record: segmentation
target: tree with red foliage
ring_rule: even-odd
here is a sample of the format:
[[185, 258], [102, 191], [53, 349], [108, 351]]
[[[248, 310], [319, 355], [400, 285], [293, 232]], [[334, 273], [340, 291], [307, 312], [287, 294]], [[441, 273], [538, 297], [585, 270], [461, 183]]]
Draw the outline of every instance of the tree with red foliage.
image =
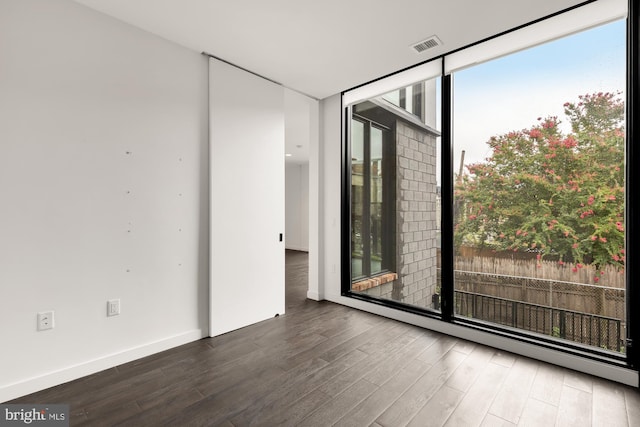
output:
[[488, 143], [493, 153], [485, 161], [469, 165], [466, 173], [457, 182], [455, 189], [456, 204], [464, 207], [457, 215], [455, 229], [455, 243], [503, 250], [537, 252], [539, 260], [550, 255], [556, 255], [561, 263], [593, 264], [597, 267], [612, 264], [622, 268], [625, 260], [624, 239], [624, 103], [619, 94], [609, 93], [597, 93], [580, 96], [577, 103], [564, 103], [564, 111], [572, 129], [567, 135], [561, 131], [557, 117], [538, 118], [538, 123], [530, 128], [491, 138]]

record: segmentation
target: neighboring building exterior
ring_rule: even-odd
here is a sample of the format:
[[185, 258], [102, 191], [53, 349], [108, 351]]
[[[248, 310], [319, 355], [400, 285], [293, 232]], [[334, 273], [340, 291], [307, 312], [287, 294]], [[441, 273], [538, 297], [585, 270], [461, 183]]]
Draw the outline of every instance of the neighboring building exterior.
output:
[[439, 309], [436, 295], [437, 275], [437, 246], [440, 214], [439, 188], [436, 175], [438, 131], [428, 124], [435, 125], [435, 110], [427, 100], [435, 101], [435, 84], [427, 81], [355, 105], [352, 110], [352, 179], [352, 290], [373, 296], [422, 307]]

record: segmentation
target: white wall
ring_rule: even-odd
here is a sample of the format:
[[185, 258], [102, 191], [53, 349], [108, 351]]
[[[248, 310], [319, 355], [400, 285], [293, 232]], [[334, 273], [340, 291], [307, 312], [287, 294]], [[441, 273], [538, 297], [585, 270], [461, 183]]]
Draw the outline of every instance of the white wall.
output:
[[321, 285], [324, 280], [322, 243], [324, 230], [321, 221], [323, 209], [323, 181], [321, 176], [322, 170], [322, 151], [321, 147], [322, 133], [322, 116], [320, 112], [320, 103], [316, 101], [310, 105], [309, 113], [310, 119], [309, 130], [310, 134], [309, 149], [309, 171], [308, 175], [309, 183], [309, 265], [308, 286], [307, 297], [314, 300], [324, 300], [324, 295]]
[[320, 148], [321, 164], [320, 168], [321, 194], [321, 204], [322, 208], [319, 220], [322, 232], [321, 251], [322, 255], [320, 267], [323, 280], [320, 287], [320, 292], [325, 298], [336, 301], [340, 299], [340, 269], [341, 251], [340, 232], [341, 226], [340, 222], [341, 180], [341, 98], [339, 94], [321, 101], [320, 109], [321, 115], [321, 137]]
[[[0, 402], [199, 338], [207, 334], [208, 308], [208, 181], [207, 58], [66, 0], [3, 0], [0, 4], [0, 193], [0, 292], [2, 303], [0, 314]], [[55, 329], [36, 332], [36, 312], [55, 309]], [[106, 318], [106, 300], [121, 298], [122, 315]]]
[[286, 152], [292, 156], [286, 158], [286, 228], [285, 239], [287, 249], [309, 251], [309, 205], [310, 201], [309, 184], [309, 166], [312, 144], [317, 146], [318, 136], [318, 101], [289, 89], [285, 89], [284, 105], [285, 109], [285, 130]]
[[286, 163], [285, 172], [286, 189], [285, 196], [286, 202], [285, 207], [286, 229], [285, 233], [287, 249], [302, 251], [309, 251], [309, 164]]

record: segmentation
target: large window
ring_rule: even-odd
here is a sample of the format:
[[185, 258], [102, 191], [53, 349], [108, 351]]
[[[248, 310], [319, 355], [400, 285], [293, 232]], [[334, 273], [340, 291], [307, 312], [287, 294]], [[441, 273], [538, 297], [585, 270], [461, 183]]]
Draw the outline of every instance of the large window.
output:
[[349, 108], [350, 126], [350, 186], [351, 276], [350, 291], [365, 296], [430, 310], [440, 310], [438, 255], [438, 240], [440, 229], [440, 214], [439, 191], [437, 175], [439, 132], [431, 126], [437, 123], [439, 79], [428, 79], [354, 104]]
[[342, 287], [343, 294], [449, 322], [461, 328], [470, 327], [569, 353], [633, 367], [638, 358], [632, 345], [634, 311], [626, 309], [638, 298], [631, 286], [627, 252], [634, 226], [629, 220], [631, 210], [626, 203], [635, 172], [628, 165], [636, 156], [626, 135], [632, 131], [634, 80], [628, 81], [628, 69], [638, 72], [632, 60], [628, 68], [627, 32], [634, 28], [623, 18], [627, 8], [624, 1], [610, 0], [593, 2], [344, 93], [345, 114], [345, 180], [343, 252], [346, 256]]
[[455, 281], [455, 315], [498, 324], [615, 352], [625, 352], [625, 190], [625, 115], [625, 21], [618, 21], [457, 72], [453, 74], [454, 157], [456, 164], [454, 201]]

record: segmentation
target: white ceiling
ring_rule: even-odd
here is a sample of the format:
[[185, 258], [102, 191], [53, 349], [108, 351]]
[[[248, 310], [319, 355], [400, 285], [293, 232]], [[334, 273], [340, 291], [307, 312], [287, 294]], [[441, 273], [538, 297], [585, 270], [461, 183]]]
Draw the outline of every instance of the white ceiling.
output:
[[[579, 0], [227, 0], [75, 0], [85, 5], [198, 52], [206, 52], [315, 98], [321, 99], [504, 31], [583, 2]], [[436, 34], [444, 44], [419, 54], [409, 46]]]
[[[74, 0], [80, 3], [197, 52], [205, 52], [270, 79], [298, 92], [319, 100], [513, 28], [584, 2], [584, 0]], [[309, 148], [299, 129], [288, 126], [285, 151], [292, 156], [286, 158], [287, 163], [308, 163]], [[444, 44], [421, 53], [415, 52], [410, 46], [435, 34]], [[304, 101], [289, 95], [289, 110], [304, 109]]]

